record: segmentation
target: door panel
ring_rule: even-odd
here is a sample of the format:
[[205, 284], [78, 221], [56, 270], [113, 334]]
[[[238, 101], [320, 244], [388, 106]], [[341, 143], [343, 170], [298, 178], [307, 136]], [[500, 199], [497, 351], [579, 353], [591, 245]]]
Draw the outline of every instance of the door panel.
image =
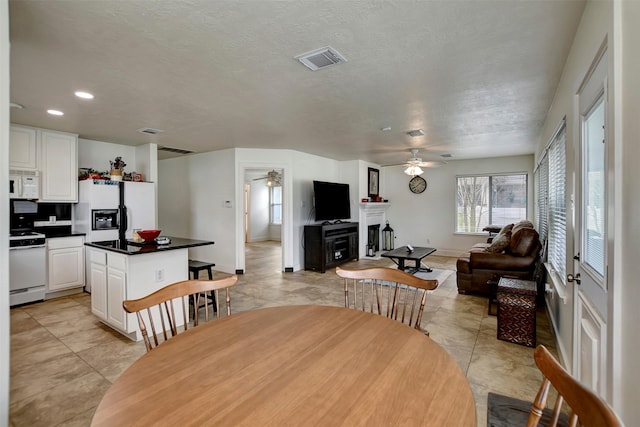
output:
[[607, 338], [608, 301], [607, 286], [608, 263], [607, 258], [607, 247], [608, 177], [610, 173], [607, 166], [607, 133], [606, 120], [608, 108], [607, 99], [607, 53], [605, 50], [583, 83], [578, 94], [578, 105], [580, 117], [580, 133], [576, 173], [576, 191], [574, 248], [578, 251], [574, 265], [574, 272], [579, 279], [574, 282], [575, 309], [574, 314], [574, 374], [583, 382], [589, 385], [602, 396], [606, 396]]

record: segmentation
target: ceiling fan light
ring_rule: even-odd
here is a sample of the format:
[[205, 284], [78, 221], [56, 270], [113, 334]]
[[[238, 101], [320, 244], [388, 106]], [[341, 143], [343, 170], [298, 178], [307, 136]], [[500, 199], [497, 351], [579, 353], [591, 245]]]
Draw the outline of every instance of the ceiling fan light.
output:
[[424, 172], [419, 166], [415, 165], [409, 165], [404, 171], [405, 174], [412, 176], [420, 175], [424, 173]]

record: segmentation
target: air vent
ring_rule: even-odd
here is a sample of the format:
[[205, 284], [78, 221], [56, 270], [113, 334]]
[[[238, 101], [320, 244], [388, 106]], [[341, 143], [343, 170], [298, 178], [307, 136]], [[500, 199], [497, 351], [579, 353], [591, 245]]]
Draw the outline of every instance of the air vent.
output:
[[345, 62], [348, 62], [341, 54], [331, 47], [328, 46], [323, 48], [317, 49], [294, 57], [297, 59], [308, 68], [314, 71]]
[[137, 130], [138, 132], [151, 135], [155, 135], [164, 131], [161, 130], [152, 128], [142, 128]]
[[441, 157], [444, 158], [451, 158], [452, 156], [452, 154], [448, 153], [444, 153], [446, 154], [441, 154]]
[[415, 129], [417, 130], [412, 130], [407, 132], [408, 135], [412, 137], [424, 136], [424, 131], [421, 129]]
[[158, 150], [164, 151], [181, 154], [189, 154], [193, 153], [193, 151], [181, 149], [177, 148], [160, 146], [159, 148], [158, 146]]

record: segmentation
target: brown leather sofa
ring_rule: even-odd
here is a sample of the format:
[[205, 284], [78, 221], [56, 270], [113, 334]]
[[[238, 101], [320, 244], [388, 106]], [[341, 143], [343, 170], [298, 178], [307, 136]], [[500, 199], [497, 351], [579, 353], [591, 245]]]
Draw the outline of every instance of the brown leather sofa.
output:
[[542, 246], [538, 235], [530, 221], [525, 220], [512, 225], [505, 226], [493, 239], [491, 243], [479, 243], [473, 246], [470, 250], [457, 259], [457, 287], [460, 294], [474, 293], [489, 294], [487, 282], [500, 276], [507, 276], [525, 279], [532, 279]]

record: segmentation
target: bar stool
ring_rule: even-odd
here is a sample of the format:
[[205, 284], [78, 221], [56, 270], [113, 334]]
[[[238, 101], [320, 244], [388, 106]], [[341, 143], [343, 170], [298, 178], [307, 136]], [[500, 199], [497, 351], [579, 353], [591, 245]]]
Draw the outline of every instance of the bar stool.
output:
[[[189, 260], [188, 265], [189, 274], [193, 274], [193, 279], [198, 280], [199, 278], [199, 273], [201, 270], [205, 270], [208, 272], [208, 276], [209, 280], [213, 280], [213, 276], [212, 269], [215, 265], [215, 263], [211, 263], [195, 260]], [[215, 291], [211, 291], [211, 302], [213, 306], [215, 312], [217, 312], [217, 306], [216, 302]]]

